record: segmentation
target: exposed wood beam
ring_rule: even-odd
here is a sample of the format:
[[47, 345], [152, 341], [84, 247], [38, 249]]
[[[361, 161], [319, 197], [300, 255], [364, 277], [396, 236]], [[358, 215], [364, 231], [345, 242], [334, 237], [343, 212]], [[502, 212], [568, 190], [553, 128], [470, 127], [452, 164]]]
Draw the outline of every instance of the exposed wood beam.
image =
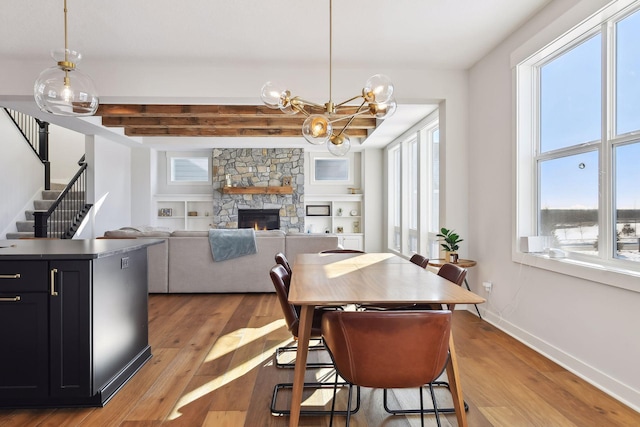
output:
[[[128, 104], [101, 104], [96, 115], [102, 117], [103, 126], [124, 128], [125, 135], [150, 137], [158, 136], [193, 137], [203, 136], [218, 137], [300, 137], [305, 116], [301, 114], [295, 115], [288, 115], [265, 106], [237, 105], [162, 105], [150, 104], [146, 105]], [[376, 127], [376, 119], [368, 116], [354, 118], [347, 132], [350, 137], [366, 138], [368, 132]], [[338, 120], [334, 125], [338, 129], [347, 122], [339, 120], [344, 115], [335, 115], [333, 120]], [[351, 114], [357, 111], [357, 107], [346, 107], [341, 111], [345, 114]]]

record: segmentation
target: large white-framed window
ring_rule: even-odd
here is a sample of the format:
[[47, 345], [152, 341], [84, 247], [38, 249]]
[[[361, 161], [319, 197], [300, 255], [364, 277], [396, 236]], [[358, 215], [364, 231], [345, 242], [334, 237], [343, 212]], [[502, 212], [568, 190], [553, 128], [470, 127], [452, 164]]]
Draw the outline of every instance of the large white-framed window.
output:
[[197, 154], [193, 153], [166, 152], [167, 164], [167, 184], [172, 185], [212, 185], [212, 159], [210, 153]]
[[387, 246], [389, 251], [408, 257], [416, 253], [432, 258], [438, 258], [438, 246], [437, 237], [439, 221], [438, 199], [439, 195], [439, 141], [438, 112], [436, 111], [392, 143], [386, 147], [387, 183], [387, 198], [388, 202], [387, 221]]
[[[517, 220], [514, 239], [514, 259], [584, 277], [589, 277], [588, 269], [596, 268], [618, 274], [634, 276], [640, 274], [640, 230], [636, 233], [640, 220], [640, 173], [637, 166], [640, 162], [640, 1], [617, 0], [555, 41], [518, 64], [515, 69], [516, 84], [517, 190]], [[518, 239], [527, 236], [543, 237], [538, 257], [552, 257], [570, 267], [560, 267], [529, 259]], [[612, 276], [601, 280], [612, 284], [617, 280]]]

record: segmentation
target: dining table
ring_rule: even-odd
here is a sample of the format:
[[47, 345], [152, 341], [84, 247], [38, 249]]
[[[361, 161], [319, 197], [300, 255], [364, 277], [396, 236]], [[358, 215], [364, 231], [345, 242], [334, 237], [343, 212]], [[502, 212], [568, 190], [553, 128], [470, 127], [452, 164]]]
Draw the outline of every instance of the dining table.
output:
[[[288, 302], [301, 307], [297, 349], [291, 400], [290, 427], [298, 427], [304, 384], [304, 380], [312, 321], [315, 307], [357, 304], [407, 304], [428, 303], [443, 304], [453, 311], [456, 304], [477, 304], [485, 302], [483, 298], [453, 283], [424, 268], [419, 267], [400, 256], [390, 253], [315, 253], [311, 254], [298, 254], [294, 261]], [[446, 367], [446, 371], [459, 427], [468, 427], [453, 337], [451, 333], [449, 345], [450, 356]]]

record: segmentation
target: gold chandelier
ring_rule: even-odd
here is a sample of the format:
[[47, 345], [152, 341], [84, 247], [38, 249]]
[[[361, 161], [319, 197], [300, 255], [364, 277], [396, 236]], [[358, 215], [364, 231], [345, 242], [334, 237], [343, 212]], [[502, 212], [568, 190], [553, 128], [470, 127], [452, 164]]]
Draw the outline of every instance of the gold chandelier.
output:
[[[384, 119], [389, 117], [395, 112], [397, 105], [393, 96], [394, 86], [388, 77], [382, 74], [377, 74], [367, 79], [361, 94], [353, 97], [337, 104], [333, 103], [331, 95], [332, 83], [332, 0], [329, 0], [329, 101], [324, 104], [317, 104], [292, 95], [290, 91], [281, 87], [270, 81], [264, 84], [261, 91], [261, 98], [267, 107], [279, 109], [286, 114], [294, 114], [301, 113], [306, 116], [302, 129], [302, 134], [308, 142], [315, 145], [326, 144], [329, 152], [337, 156], [343, 156], [349, 151], [351, 143], [346, 131], [356, 117], [367, 114], [378, 119]], [[346, 115], [339, 115], [342, 107], [359, 99], [363, 100], [354, 113]], [[324, 109], [323, 114], [312, 113], [310, 109]], [[338, 122], [346, 120], [344, 126], [333, 126]]]
[[34, 84], [34, 98], [40, 110], [56, 115], [67, 116], [87, 116], [92, 115], [96, 112], [99, 103], [98, 96], [91, 78], [76, 69], [76, 65], [81, 59], [82, 55], [76, 51], [69, 50], [67, 44], [67, 1], [64, 0], [64, 49], [58, 49], [51, 52], [51, 55], [58, 65], [43, 70]]

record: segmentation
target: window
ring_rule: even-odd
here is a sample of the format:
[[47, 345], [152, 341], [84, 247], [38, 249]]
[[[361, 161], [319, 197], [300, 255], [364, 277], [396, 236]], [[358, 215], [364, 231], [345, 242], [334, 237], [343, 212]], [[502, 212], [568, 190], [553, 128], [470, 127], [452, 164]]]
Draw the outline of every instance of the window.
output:
[[195, 155], [183, 153], [167, 153], [167, 172], [168, 184], [199, 185], [212, 185], [211, 170], [212, 163], [210, 154]]
[[518, 177], [517, 236], [547, 236], [550, 247], [561, 249], [569, 259], [617, 271], [640, 271], [639, 236], [636, 231], [640, 218], [640, 173], [637, 165], [640, 161], [640, 15], [638, 1], [619, 0], [549, 46], [517, 65], [517, 97]]
[[437, 111], [389, 146], [386, 151], [386, 158], [388, 175], [387, 196], [388, 202], [387, 223], [387, 246], [390, 251], [410, 257], [416, 252], [432, 258], [437, 258], [439, 251], [437, 238], [439, 219], [438, 199], [439, 195], [438, 165], [439, 159], [439, 137]]

